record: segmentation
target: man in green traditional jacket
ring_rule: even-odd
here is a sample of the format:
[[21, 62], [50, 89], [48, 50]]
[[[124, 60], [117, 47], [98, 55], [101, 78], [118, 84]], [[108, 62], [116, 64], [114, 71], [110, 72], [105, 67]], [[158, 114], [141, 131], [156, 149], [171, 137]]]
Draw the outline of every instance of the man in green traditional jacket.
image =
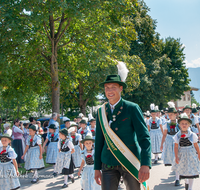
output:
[[104, 82], [99, 85], [100, 87], [104, 87], [106, 96], [109, 101], [106, 105], [106, 111], [107, 119], [111, 128], [121, 140], [138, 159], [141, 164], [138, 175], [139, 182], [121, 165], [111, 152], [106, 143], [99, 119], [99, 114], [97, 114], [96, 130], [95, 145], [95, 158], [94, 162], [95, 176], [96, 183], [102, 186], [102, 190], [117, 190], [121, 176], [123, 177], [123, 180], [127, 190], [140, 190], [140, 184], [148, 179], [150, 174], [151, 162], [151, 146], [149, 133], [140, 108], [137, 104], [127, 101], [121, 98], [121, 91], [127, 87], [126, 83], [122, 82], [119, 75], [108, 75], [105, 82]]

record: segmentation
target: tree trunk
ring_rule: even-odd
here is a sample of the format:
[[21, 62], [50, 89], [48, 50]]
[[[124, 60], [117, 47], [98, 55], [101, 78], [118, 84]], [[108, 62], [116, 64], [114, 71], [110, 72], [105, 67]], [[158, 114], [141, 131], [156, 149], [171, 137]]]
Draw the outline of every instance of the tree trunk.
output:
[[83, 112], [84, 116], [86, 116], [87, 118], [86, 113], [86, 104], [85, 103], [81, 105], [80, 106], [80, 110], [82, 114]]
[[58, 75], [58, 71], [57, 54], [57, 42], [56, 44], [54, 29], [55, 31], [53, 17], [51, 14], [50, 19], [50, 23], [51, 39], [51, 64], [50, 62], [51, 68], [51, 80], [52, 100], [52, 112], [60, 113], [60, 84]]
[[86, 109], [87, 103], [89, 99], [84, 99], [83, 94], [84, 96], [83, 86], [82, 88], [83, 82], [81, 81], [79, 81], [79, 105], [81, 113], [85, 114], [83, 115], [86, 116]]
[[57, 75], [56, 75], [52, 77], [52, 112], [54, 112], [59, 113], [60, 111], [60, 83], [58, 79], [58, 72]]

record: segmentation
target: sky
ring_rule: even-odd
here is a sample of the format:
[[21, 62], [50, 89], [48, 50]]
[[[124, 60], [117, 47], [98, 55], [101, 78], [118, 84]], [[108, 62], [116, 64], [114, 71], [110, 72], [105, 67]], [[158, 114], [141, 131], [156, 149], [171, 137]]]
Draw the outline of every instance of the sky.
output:
[[161, 35], [161, 38], [173, 37], [174, 39], [180, 38], [181, 43], [185, 46], [184, 52], [186, 57], [185, 62], [187, 68], [195, 68], [200, 67], [200, 0], [144, 0], [144, 1], [150, 9], [149, 15], [154, 19], [157, 20], [157, 27], [156, 31]]

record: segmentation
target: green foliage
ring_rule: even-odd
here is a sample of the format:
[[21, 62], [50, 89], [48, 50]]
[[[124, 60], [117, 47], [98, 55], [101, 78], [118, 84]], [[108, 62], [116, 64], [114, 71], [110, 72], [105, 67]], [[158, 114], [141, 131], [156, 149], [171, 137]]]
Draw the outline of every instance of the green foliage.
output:
[[4, 89], [3, 88], [0, 94], [0, 114], [3, 121], [12, 121], [16, 118], [18, 118], [22, 119], [23, 115], [24, 116], [27, 118], [29, 118], [32, 113], [33, 115], [33, 112], [35, 116], [39, 110], [39, 99], [38, 95], [31, 93], [31, 90], [29, 95], [28, 93], [24, 94], [19, 90]]
[[[0, 57], [4, 66], [0, 69], [8, 71], [1, 76], [2, 82], [2, 86], [13, 89], [19, 89], [27, 94], [29, 86], [35, 92], [41, 96], [52, 93], [51, 96], [53, 101], [52, 104], [59, 104], [59, 93], [61, 97], [62, 104], [66, 96], [72, 96], [74, 101], [79, 102], [79, 107], [84, 107], [88, 100], [96, 96], [99, 90], [98, 85], [99, 81], [104, 79], [107, 74], [113, 72], [113, 66], [117, 64], [114, 60], [126, 61], [130, 70], [128, 83], [131, 91], [139, 85], [139, 73], [144, 72], [145, 68], [138, 56], [129, 56], [130, 42], [135, 39], [136, 35], [135, 28], [131, 16], [136, 13], [137, 1], [127, 0], [99, 1], [92, 1], [74, 0], [76, 1], [48, 0], [42, 1], [38, 0], [34, 1], [13, 1], [9, 0], [1, 3], [0, 37], [1, 41], [0, 50]], [[55, 89], [58, 90], [57, 97], [53, 99]], [[51, 108], [55, 111], [55, 105]]]
[[144, 2], [141, 2], [137, 8], [137, 13], [132, 17], [134, 17], [133, 21], [136, 29], [137, 35], [136, 40], [133, 40], [131, 46], [130, 55], [137, 55], [140, 57], [146, 68], [146, 72], [144, 74], [140, 74], [140, 79], [141, 81], [139, 87], [131, 93], [126, 93], [124, 97], [129, 100], [135, 102], [139, 104], [143, 110], [149, 109], [149, 104], [154, 103], [162, 108], [164, 104], [171, 100], [175, 100], [180, 98], [184, 91], [189, 90], [189, 82], [187, 69], [185, 67], [183, 62], [185, 58], [183, 53], [183, 49], [179, 39], [178, 40], [169, 37], [165, 41], [159, 38], [159, 34], [155, 32], [156, 27], [156, 23], [148, 14], [148, 8]]

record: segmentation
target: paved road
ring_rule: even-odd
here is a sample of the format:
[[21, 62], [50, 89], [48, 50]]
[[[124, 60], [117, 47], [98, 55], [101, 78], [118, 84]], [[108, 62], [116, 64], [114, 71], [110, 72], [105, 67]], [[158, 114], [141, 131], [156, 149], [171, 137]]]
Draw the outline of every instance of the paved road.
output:
[[[162, 160], [160, 160], [158, 164], [152, 166], [151, 175], [150, 179], [148, 181], [149, 189], [152, 190], [181, 190], [185, 189], [184, 186], [184, 180], [181, 180], [181, 186], [177, 187], [174, 186], [175, 176], [173, 172], [171, 172], [171, 167], [165, 167], [162, 162]], [[63, 176], [62, 175], [58, 175], [58, 176], [54, 178], [50, 175], [53, 173], [53, 167], [50, 167], [39, 171], [40, 179], [40, 181], [36, 184], [32, 184], [30, 183], [32, 174], [30, 172], [23, 180], [22, 176], [20, 179], [21, 185], [21, 189], [34, 190], [54, 190], [61, 189], [62, 186], [64, 182], [63, 180]], [[81, 180], [77, 178], [77, 170], [75, 170], [75, 183], [72, 184], [69, 179], [69, 187], [65, 189], [72, 190], [81, 190], [80, 181]], [[194, 180], [194, 183], [193, 190], [200, 190], [200, 178]], [[119, 189], [125, 189], [124, 185], [122, 184]]]

